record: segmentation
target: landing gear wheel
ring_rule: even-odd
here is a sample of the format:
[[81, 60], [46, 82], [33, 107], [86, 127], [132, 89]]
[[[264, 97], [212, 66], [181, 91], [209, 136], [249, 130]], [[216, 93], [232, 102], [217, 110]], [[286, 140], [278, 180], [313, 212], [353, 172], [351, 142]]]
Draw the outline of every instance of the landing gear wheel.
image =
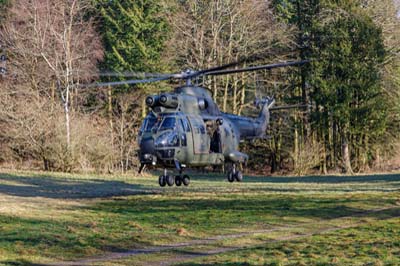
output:
[[163, 187], [166, 185], [166, 179], [164, 175], [160, 175], [162, 176], [159, 176], [159, 184], [162, 188]]
[[167, 175], [166, 178], [166, 182], [168, 185], [169, 186], [173, 186], [174, 185], [174, 181], [175, 181], [173, 176], [171, 176]]
[[188, 186], [190, 183], [190, 177], [188, 175], [184, 175], [182, 179], [183, 184], [186, 186]]
[[237, 171], [234, 176], [235, 180], [239, 182], [241, 182], [243, 179], [243, 175], [241, 171]]
[[176, 186], [181, 186], [182, 184], [182, 180], [181, 176], [177, 175], [179, 176], [175, 176], [175, 182]]
[[229, 171], [227, 177], [228, 181], [230, 182], [234, 182], [235, 178], [235, 177], [232, 171]]

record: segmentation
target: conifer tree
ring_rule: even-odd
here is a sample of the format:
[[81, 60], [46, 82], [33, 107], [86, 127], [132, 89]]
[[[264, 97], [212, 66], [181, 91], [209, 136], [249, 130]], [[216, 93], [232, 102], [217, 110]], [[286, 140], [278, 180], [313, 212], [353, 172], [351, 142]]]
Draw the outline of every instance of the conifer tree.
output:
[[337, 159], [342, 158], [344, 168], [347, 173], [352, 173], [351, 161], [358, 162], [361, 157], [371, 152], [371, 143], [378, 140], [386, 128], [386, 115], [387, 107], [385, 103], [384, 96], [380, 82], [381, 78], [379, 68], [383, 62], [385, 55], [385, 50], [381, 30], [373, 23], [371, 19], [355, 7], [350, 7], [341, 14], [329, 20], [329, 23], [324, 24], [318, 34], [322, 36], [330, 36], [334, 38], [321, 38], [315, 50], [317, 59], [313, 63], [313, 77], [312, 81], [314, 90], [312, 96], [316, 106], [313, 115], [314, 126], [319, 129], [322, 138], [329, 148], [334, 150], [333, 154]]
[[[164, 49], [164, 43], [168, 35], [168, 27], [163, 14], [163, 7], [160, 2], [149, 0], [135, 0], [119, 1], [97, 0], [97, 11], [100, 18], [100, 25], [99, 30], [103, 37], [104, 57], [99, 67], [102, 71], [119, 73], [128, 72], [135, 72], [139, 73], [148, 72], [164, 72], [166, 66], [161, 61], [161, 55]], [[106, 105], [107, 115], [109, 119], [110, 139], [113, 147], [116, 151], [115, 159], [119, 168], [124, 171], [134, 164], [129, 160], [134, 157], [134, 147], [137, 135], [135, 130], [140, 122], [140, 108], [142, 116], [146, 115], [145, 95], [160, 89], [161, 83], [135, 85], [133, 90], [131, 85], [125, 85], [108, 89]], [[105, 77], [103, 81], [119, 80], [128, 79], [124, 77]], [[135, 76], [129, 78], [145, 78], [142, 76]]]
[[134, 0], [122, 1], [112, 1], [100, 0], [98, 3], [99, 12], [102, 20], [101, 29], [103, 37], [105, 52], [104, 60], [102, 64], [103, 69], [120, 72], [127, 71], [145, 71], [150, 72], [160, 70], [162, 67], [159, 62], [161, 53], [164, 47], [164, 41], [166, 40], [168, 27], [165, 21], [161, 15], [162, 7], [157, 1], [145, 0], [138, 1]]
[[[307, 57], [312, 60], [309, 69], [301, 71], [301, 88], [303, 101], [309, 96], [309, 103], [313, 103], [313, 108], [310, 113], [313, 136], [323, 143], [323, 166], [334, 168], [342, 166], [346, 172], [352, 173], [351, 161], [359, 170], [362, 164], [366, 164], [372, 160], [372, 151], [387, 128], [387, 103], [381, 84], [380, 68], [383, 64], [386, 53], [381, 29], [376, 25], [361, 8], [357, 1], [341, 0], [343, 1], [313, 0], [302, 1], [296, 0], [275, 0], [274, 4], [282, 19], [286, 19], [290, 23], [297, 26], [299, 33], [298, 44], [300, 58]], [[305, 87], [305, 83], [310, 84], [310, 88]]]

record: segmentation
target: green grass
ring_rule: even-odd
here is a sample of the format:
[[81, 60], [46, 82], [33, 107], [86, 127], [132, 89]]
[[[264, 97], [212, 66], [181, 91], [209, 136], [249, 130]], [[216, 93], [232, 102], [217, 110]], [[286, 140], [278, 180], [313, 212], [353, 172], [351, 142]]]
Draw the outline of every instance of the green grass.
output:
[[269, 243], [246, 249], [208, 257], [202, 259], [180, 264], [193, 266], [202, 265], [312, 265], [400, 265], [400, 219], [390, 219], [388, 220], [374, 222], [355, 228], [339, 230], [331, 233], [317, 235], [310, 237], [301, 238], [294, 240]]
[[[230, 235], [275, 228], [280, 230], [219, 240], [202, 247], [191, 246], [158, 254], [147, 254], [114, 261], [106, 261], [95, 265], [145, 265], [145, 261], [163, 259], [169, 256], [174, 257], [198, 250], [208, 250], [224, 246], [240, 247], [240, 250], [196, 258], [184, 265], [206, 264], [229, 265], [347, 265], [387, 265], [398, 265], [400, 225], [397, 209], [375, 213], [363, 213], [367, 210], [389, 206], [400, 205], [400, 175], [343, 176], [275, 177], [247, 177], [243, 183], [229, 183], [220, 175], [193, 175], [190, 187], [158, 188], [156, 177], [76, 175], [55, 173], [4, 172], [0, 173], [0, 265], [30, 265], [95, 256], [109, 252], [162, 245], [215, 237], [217, 235]], [[355, 227], [331, 232], [321, 233], [299, 239], [280, 240], [283, 236], [314, 232], [318, 229], [355, 223]]]

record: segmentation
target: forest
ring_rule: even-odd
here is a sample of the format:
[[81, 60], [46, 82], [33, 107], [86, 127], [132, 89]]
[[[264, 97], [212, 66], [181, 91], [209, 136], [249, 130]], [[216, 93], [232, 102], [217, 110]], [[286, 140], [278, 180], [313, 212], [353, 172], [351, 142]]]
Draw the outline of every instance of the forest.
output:
[[39, 169], [47, 171], [115, 173], [137, 170], [138, 166], [136, 137], [142, 120], [148, 111], [144, 101], [147, 94], [168, 91], [182, 84], [170, 82], [100, 88], [90, 88], [82, 85], [98, 81], [115, 81], [123, 79], [111, 73], [133, 73], [139, 78], [148, 73], [175, 73], [187, 69], [204, 69], [246, 59], [246, 66], [296, 60], [310, 60], [310, 64], [300, 67], [285, 68], [199, 79], [196, 84], [209, 88], [221, 111], [252, 116], [257, 113], [252, 104], [256, 97], [274, 96], [278, 106], [303, 105], [307, 107], [273, 112], [267, 134], [269, 139], [241, 143], [241, 149], [251, 156], [246, 171], [258, 174], [278, 173], [300, 175], [311, 173], [354, 173], [392, 170], [400, 167], [400, 1], [384, 0], [129, 0], [122, 1], [100, 0], [0, 0], [0, 167], [17, 169]]

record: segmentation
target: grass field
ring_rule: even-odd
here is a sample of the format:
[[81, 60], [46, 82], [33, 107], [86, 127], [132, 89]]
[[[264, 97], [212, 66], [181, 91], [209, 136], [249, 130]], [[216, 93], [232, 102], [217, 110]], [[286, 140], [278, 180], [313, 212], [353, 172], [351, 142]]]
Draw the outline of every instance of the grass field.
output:
[[400, 265], [400, 174], [363, 176], [247, 177], [243, 183], [229, 183], [221, 176], [192, 175], [192, 184], [188, 187], [159, 188], [155, 177], [81, 175], [0, 171], [0, 265], [226, 265]]

